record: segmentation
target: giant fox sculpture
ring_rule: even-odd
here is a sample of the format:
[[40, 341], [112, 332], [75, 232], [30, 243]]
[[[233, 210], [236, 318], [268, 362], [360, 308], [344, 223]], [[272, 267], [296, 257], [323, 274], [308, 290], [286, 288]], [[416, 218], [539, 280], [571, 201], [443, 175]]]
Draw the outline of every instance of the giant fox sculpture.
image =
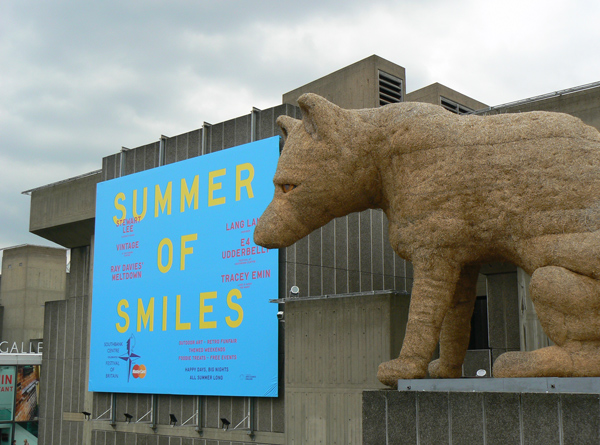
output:
[[[382, 208], [389, 221], [389, 241], [399, 256], [414, 263], [414, 281], [405, 338], [399, 357], [380, 365], [377, 378], [384, 384], [395, 387], [398, 379], [421, 378], [428, 372], [438, 378], [459, 377], [468, 345], [479, 264], [497, 261], [511, 262], [532, 275], [530, 292], [543, 328], [556, 345], [531, 352], [509, 352], [499, 357], [493, 368], [495, 377], [552, 376], [600, 376], [600, 156], [600, 132], [569, 115], [543, 112], [486, 116], [457, 116], [438, 106], [419, 103], [400, 103], [375, 109], [345, 110], [312, 93], [299, 97], [302, 121], [281, 115], [277, 121], [286, 139], [274, 178], [275, 194], [255, 229], [255, 243], [270, 248], [287, 247], [334, 218], [371, 208]], [[441, 358], [429, 363], [439, 340]]]

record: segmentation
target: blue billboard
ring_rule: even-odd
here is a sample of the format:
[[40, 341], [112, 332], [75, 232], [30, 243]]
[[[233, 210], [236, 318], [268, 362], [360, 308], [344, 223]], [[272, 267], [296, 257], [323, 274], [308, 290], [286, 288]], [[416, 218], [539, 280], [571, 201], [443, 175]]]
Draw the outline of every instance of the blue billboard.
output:
[[279, 136], [99, 183], [97, 189], [89, 379], [89, 391], [107, 392], [274, 397], [278, 396], [278, 334], [277, 305], [269, 303], [269, 299], [278, 298], [278, 252], [255, 245], [253, 241], [254, 226], [273, 196], [272, 180], [279, 155]]

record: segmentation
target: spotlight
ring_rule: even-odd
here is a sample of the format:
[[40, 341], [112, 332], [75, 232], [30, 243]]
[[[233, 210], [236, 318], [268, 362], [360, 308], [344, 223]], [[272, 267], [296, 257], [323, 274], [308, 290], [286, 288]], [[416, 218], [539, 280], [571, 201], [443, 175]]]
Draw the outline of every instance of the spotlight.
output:
[[289, 297], [292, 298], [297, 298], [299, 295], [299, 288], [296, 286], [292, 286], [289, 293]]
[[132, 415], [128, 413], [124, 413], [125, 419], [126, 417], [126, 422], [129, 423], [130, 423], [133, 416]]
[[86, 420], [90, 420], [91, 413], [86, 411], [85, 411], [80, 412], [84, 415], [84, 419]]
[[222, 427], [223, 431], [227, 431], [230, 424], [230, 420], [229, 422], [226, 418], [220, 418], [220, 419], [222, 423]]
[[170, 424], [173, 428], [176, 425], [177, 421], [177, 419], [174, 414], [169, 414], [170, 418]]

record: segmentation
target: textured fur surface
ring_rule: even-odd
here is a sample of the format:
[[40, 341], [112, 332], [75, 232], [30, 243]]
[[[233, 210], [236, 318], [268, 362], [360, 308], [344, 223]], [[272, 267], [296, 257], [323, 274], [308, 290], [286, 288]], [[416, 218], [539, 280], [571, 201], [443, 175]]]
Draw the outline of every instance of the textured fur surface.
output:
[[[398, 255], [414, 263], [414, 278], [407, 331], [399, 358], [380, 365], [378, 376], [385, 385], [396, 386], [398, 378], [421, 378], [429, 371], [434, 377], [459, 377], [468, 345], [479, 264], [495, 261], [511, 262], [532, 275], [531, 294], [543, 328], [556, 345], [533, 352], [513, 352], [502, 355], [494, 365], [494, 376], [600, 376], [600, 169], [600, 132], [569, 115], [543, 112], [486, 116], [458, 116], [432, 104], [402, 103], [375, 109], [344, 110], [311, 93], [299, 98], [303, 120], [282, 116], [277, 120], [287, 139], [274, 178], [275, 196], [255, 229], [255, 243], [271, 248], [287, 247], [336, 217], [371, 208], [382, 208], [389, 221], [389, 240]], [[439, 340], [441, 358], [429, 363]]]

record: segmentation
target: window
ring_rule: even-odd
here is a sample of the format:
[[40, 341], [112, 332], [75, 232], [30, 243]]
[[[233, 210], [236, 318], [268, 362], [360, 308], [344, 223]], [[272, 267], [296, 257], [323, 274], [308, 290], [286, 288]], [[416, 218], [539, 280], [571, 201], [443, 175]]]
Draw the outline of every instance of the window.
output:
[[475, 305], [471, 321], [471, 330], [470, 341], [468, 349], [489, 349], [488, 323], [487, 302], [487, 296], [478, 296], [475, 302]]
[[379, 93], [379, 105], [382, 106], [389, 104], [402, 102], [403, 99], [402, 94], [402, 79], [382, 71], [378, 71]]
[[448, 111], [452, 112], [456, 114], [467, 114], [473, 112], [474, 110], [467, 107], [456, 102], [441, 96], [440, 101], [441, 106], [448, 110]]

